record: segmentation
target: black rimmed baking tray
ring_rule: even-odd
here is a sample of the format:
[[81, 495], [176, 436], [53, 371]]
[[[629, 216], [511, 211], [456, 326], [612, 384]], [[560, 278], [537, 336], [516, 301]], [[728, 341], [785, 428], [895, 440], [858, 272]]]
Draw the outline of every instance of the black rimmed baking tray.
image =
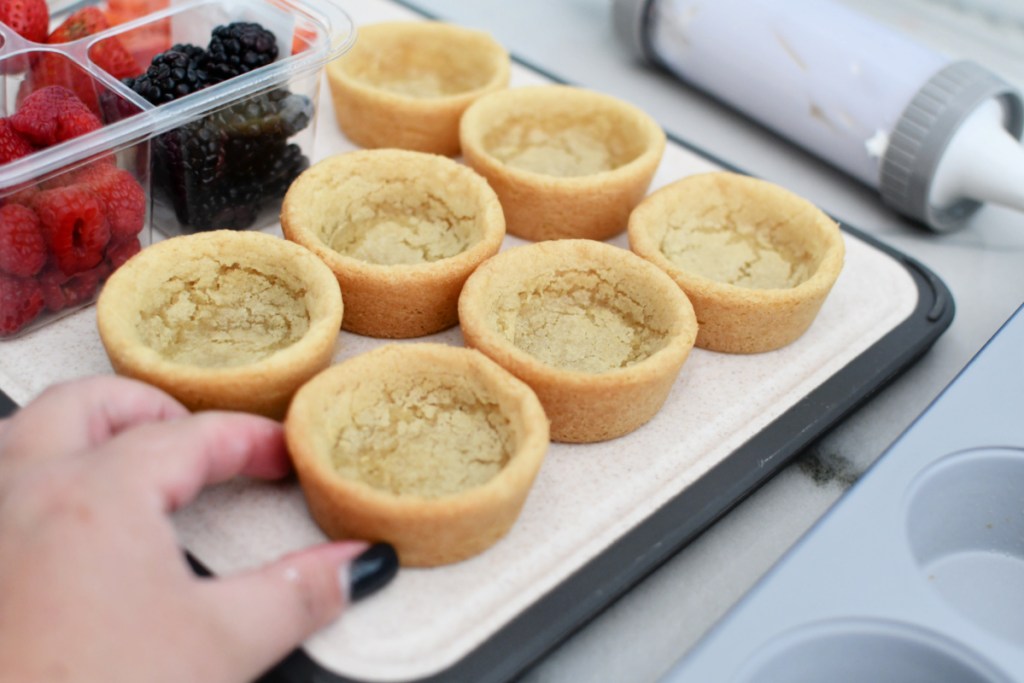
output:
[[[747, 358], [694, 350], [661, 413], [650, 423], [631, 435], [603, 444], [577, 445], [554, 444], [520, 517], [509, 536], [478, 557], [448, 567], [403, 570], [387, 590], [351, 609], [345, 617], [307, 642], [266, 677], [265, 681], [505, 681], [514, 677], [644, 577], [778, 471], [784, 464], [915, 361], [950, 325], [955, 305], [945, 285], [919, 263], [846, 225], [847, 264], [812, 328], [793, 346]], [[183, 544], [196, 561], [213, 573], [230, 573], [324, 538], [309, 518], [295, 480], [274, 484], [239, 481], [212, 488], [174, 519]], [[50, 384], [75, 376], [111, 371], [95, 330], [94, 312], [88, 309], [2, 347], [0, 388], [22, 403]], [[656, 187], [688, 174], [728, 167], [680, 140], [672, 140], [652, 187]], [[386, 0], [345, 3], [357, 24], [389, 19], [416, 19], [419, 15]], [[323, 92], [316, 144], [321, 156], [354, 149], [337, 131], [329, 97]], [[343, 333], [336, 351], [337, 361], [374, 347], [379, 341]], [[513, 86], [552, 80], [537, 70], [518, 62], [513, 69]], [[462, 344], [456, 329], [429, 338], [433, 341]], [[611, 243], [626, 246], [624, 236]]]

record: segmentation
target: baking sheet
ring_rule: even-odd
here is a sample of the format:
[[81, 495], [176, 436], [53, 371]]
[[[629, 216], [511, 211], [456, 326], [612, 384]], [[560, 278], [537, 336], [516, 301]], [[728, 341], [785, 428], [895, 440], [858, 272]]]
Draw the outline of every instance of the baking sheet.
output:
[[[694, 349], [659, 416], [638, 431], [607, 443], [583, 445], [553, 444], [520, 517], [509, 535], [483, 554], [459, 564], [431, 569], [403, 569], [386, 591], [350, 609], [345, 617], [306, 642], [303, 652], [320, 668], [346, 678], [370, 681], [417, 680], [441, 674], [499, 636], [508, 625], [598, 559], [609, 562], [609, 551], [619, 539], [640, 529], [664, 505], [683, 496], [760, 435], [776, 430], [782, 417], [921, 311], [921, 281], [901, 259], [848, 232], [845, 269], [810, 330], [791, 346], [763, 355], [733, 356]], [[209, 490], [175, 519], [182, 543], [205, 567], [217, 574], [241, 570], [324, 539], [309, 517], [298, 484], [294, 480], [273, 484], [237, 481]], [[0, 387], [18, 403], [25, 403], [55, 381], [111, 371], [96, 331], [94, 308], [90, 307], [22, 338], [4, 342], [0, 356]], [[651, 190], [690, 174], [720, 169], [714, 162], [678, 144], [670, 143]], [[324, 82], [318, 120], [317, 153], [320, 158], [355, 148], [337, 131], [328, 89]], [[412, 11], [383, 0], [339, 2], [359, 25], [385, 20], [419, 18]], [[339, 361], [375, 347], [383, 342], [342, 332], [334, 359]], [[762, 456], [754, 456], [752, 468], [766, 473], [776, 469], [787, 450], [766, 448]], [[512, 87], [543, 82], [549, 79], [518, 64], [513, 67]], [[427, 340], [462, 345], [458, 328], [413, 342]], [[735, 501], [736, 491], [715, 503], [722, 512]], [[853, 388], [851, 401], [865, 394], [863, 388]], [[625, 235], [610, 241], [626, 248]], [[505, 246], [524, 243], [510, 236]]]

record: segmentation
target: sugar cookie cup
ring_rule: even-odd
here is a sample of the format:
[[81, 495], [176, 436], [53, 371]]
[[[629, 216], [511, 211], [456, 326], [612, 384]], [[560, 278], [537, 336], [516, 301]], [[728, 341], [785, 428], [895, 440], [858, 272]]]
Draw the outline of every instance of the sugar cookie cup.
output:
[[464, 111], [475, 99], [488, 92], [507, 87], [510, 75], [510, 59], [507, 51], [487, 33], [434, 21], [410, 21], [373, 24], [361, 27], [354, 47], [326, 67], [337, 123], [344, 134], [354, 143], [365, 148], [393, 147], [453, 156], [459, 153], [459, 120]]
[[841, 272], [846, 248], [838, 224], [810, 202], [772, 183], [734, 173], [717, 172], [686, 177], [651, 194], [631, 214], [628, 230], [630, 249], [668, 273], [692, 301], [700, 326], [697, 347], [729, 353], [759, 353], [784, 347], [799, 338], [811, 325]]
[[168, 392], [191, 410], [217, 409], [246, 411], [281, 420], [296, 389], [331, 362], [344, 310], [336, 279], [328, 268], [310, 251], [280, 238], [258, 232], [225, 230], [174, 237], [147, 247], [127, 261], [104, 285], [96, 307], [99, 336], [116, 373], [147, 382]]
[[298, 391], [284, 423], [287, 444], [312, 517], [329, 537], [390, 541], [404, 566], [433, 566], [461, 561], [486, 550], [508, 532], [519, 515], [549, 445], [548, 423], [537, 397], [527, 386], [477, 351], [444, 345], [423, 343], [382, 346], [325, 370]]
[[590, 240], [557, 240], [509, 249], [486, 261], [468, 280], [459, 299], [460, 324], [466, 344], [483, 352], [534, 388], [551, 422], [551, 440], [567, 442], [596, 442], [624, 435], [646, 423], [660, 410], [693, 345], [698, 330], [689, 300], [664, 272], [625, 249]]
[[664, 131], [650, 116], [631, 104], [607, 95], [570, 86], [546, 85], [507, 89], [484, 96], [465, 111], [459, 128], [465, 162], [484, 176], [496, 191], [502, 203], [509, 233], [530, 240], [573, 238], [606, 239], [625, 231], [630, 210], [643, 198], [662, 157], [666, 142]]
[[400, 150], [365, 150], [330, 157], [307, 169], [290, 187], [282, 204], [281, 225], [286, 237], [312, 250], [331, 268], [341, 286], [345, 304], [344, 329], [367, 336], [387, 338], [408, 338], [430, 334], [453, 326], [458, 322], [457, 299], [465, 280], [479, 264], [499, 250], [506, 230], [499, 200], [484, 179], [465, 166], [443, 156]]

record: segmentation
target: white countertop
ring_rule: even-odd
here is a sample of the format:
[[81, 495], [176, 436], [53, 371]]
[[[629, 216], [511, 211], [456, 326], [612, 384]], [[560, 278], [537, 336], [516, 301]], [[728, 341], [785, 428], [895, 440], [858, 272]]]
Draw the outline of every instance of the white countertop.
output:
[[[512, 4], [495, 0], [413, 0], [416, 5], [444, 19], [490, 31], [516, 55], [566, 80], [630, 100], [652, 114], [669, 132], [746, 171], [790, 188], [839, 218], [922, 262], [942, 279], [952, 291], [958, 311], [950, 328], [919, 362], [728, 515], [525, 674], [523, 681], [627, 681], [634, 683], [656, 680], [705, 633], [818, 518], [917, 416], [1024, 300], [1024, 214], [994, 207], [983, 208], [964, 231], [938, 236], [897, 216], [882, 205], [876, 193], [704, 95], [635, 61], [613, 34], [609, 0], [520, 0]], [[907, 30], [922, 41], [953, 55], [974, 58], [1024, 89], [1024, 18], [1010, 16], [997, 20], [991, 8], [999, 3], [977, 3], [981, 10], [964, 10], [972, 3], [935, 0], [846, 0], [850, 5]]]

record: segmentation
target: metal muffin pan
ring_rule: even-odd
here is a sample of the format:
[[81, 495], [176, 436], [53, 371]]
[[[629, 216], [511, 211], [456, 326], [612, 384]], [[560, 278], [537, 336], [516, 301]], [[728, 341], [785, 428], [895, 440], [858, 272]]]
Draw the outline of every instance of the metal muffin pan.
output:
[[666, 682], [807, 683], [812, 681], [894, 683], [1011, 683], [1024, 681], [1024, 423], [1019, 412], [1024, 401], [1024, 316], [1019, 309], [958, 377], [843, 498], [666, 676]]

